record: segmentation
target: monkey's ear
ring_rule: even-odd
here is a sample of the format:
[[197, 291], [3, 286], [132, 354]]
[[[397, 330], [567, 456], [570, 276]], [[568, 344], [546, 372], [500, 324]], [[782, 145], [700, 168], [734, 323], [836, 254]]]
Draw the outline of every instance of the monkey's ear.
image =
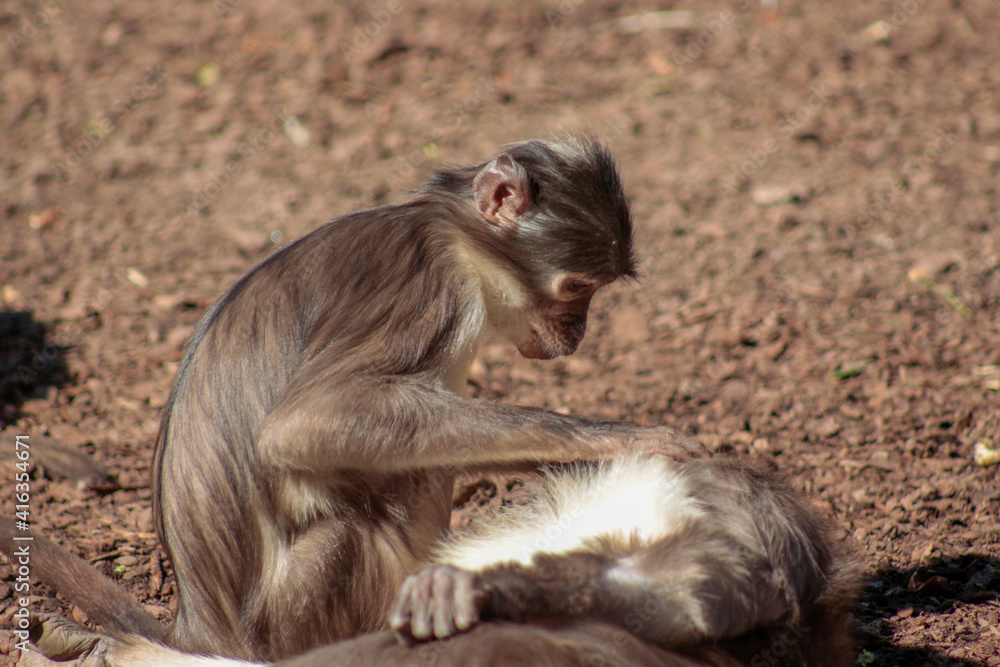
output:
[[517, 226], [519, 217], [527, 210], [531, 202], [531, 190], [529, 178], [524, 168], [505, 153], [501, 153], [484, 166], [473, 180], [473, 195], [477, 208], [486, 219], [500, 227], [513, 229]]

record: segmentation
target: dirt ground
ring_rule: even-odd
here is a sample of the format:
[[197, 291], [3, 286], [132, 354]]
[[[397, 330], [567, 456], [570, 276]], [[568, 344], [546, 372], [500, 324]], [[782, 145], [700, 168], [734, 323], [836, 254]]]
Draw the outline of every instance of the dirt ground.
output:
[[[677, 426], [714, 448], [773, 460], [842, 527], [869, 577], [855, 610], [862, 665], [1000, 665], [1000, 465], [977, 466], [973, 450], [1000, 443], [1000, 195], [1000, 9], [993, 0], [625, 2], [587, 0], [436, 3], [425, 0], [342, 2], [337, 7], [269, 0], [200, 2], [13, 0], [0, 6], [3, 64], [0, 70], [0, 281], [5, 312], [0, 318], [0, 491], [5, 515], [14, 515], [15, 438], [27, 434], [40, 452], [47, 438], [91, 455], [118, 483], [64, 480], [56, 464], [35, 464], [31, 485], [31, 524], [117, 578], [164, 620], [175, 594], [170, 565], [157, 546], [151, 522], [149, 478], [153, 436], [186, 340], [204, 311], [227, 286], [268, 252], [340, 213], [402, 199], [435, 166], [481, 160], [507, 141], [584, 129], [605, 139], [617, 156], [634, 205], [645, 278], [598, 297], [589, 337], [575, 357], [529, 363], [501, 343], [487, 344], [473, 370], [474, 394], [587, 415]], [[0, 627], [8, 628], [14, 608], [12, 567], [0, 562]], [[35, 583], [33, 608], [82, 616]], [[667, 16], [687, 28], [657, 26], [657, 10], [693, 10]]]

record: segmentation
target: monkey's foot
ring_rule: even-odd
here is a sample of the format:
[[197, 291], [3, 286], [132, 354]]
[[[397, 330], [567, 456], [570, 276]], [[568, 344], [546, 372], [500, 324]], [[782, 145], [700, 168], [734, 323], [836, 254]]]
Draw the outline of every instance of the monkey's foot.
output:
[[27, 667], [45, 667], [56, 664], [69, 666], [90, 667], [107, 667], [105, 656], [114, 640], [53, 614], [31, 614], [29, 636], [35, 650], [23, 652], [17, 665]]
[[478, 577], [472, 573], [445, 565], [428, 567], [417, 573], [409, 576], [403, 583], [390, 616], [390, 624], [400, 641], [407, 643], [435, 638], [442, 639], [470, 629], [480, 620], [480, 614], [488, 594], [479, 587]]

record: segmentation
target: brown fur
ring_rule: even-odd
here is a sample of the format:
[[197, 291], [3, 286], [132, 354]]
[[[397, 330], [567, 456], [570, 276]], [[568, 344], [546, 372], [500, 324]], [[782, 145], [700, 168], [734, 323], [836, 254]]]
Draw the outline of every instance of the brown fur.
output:
[[515, 143], [483, 165], [439, 173], [408, 203], [358, 212], [336, 219], [272, 255], [232, 287], [206, 315], [182, 363], [161, 426], [155, 459], [154, 502], [157, 530], [174, 564], [181, 600], [172, 640], [185, 649], [240, 657], [273, 659], [385, 626], [385, 616], [401, 580], [425, 561], [448, 525], [453, 472], [510, 463], [609, 458], [628, 449], [692, 454], [701, 447], [675, 432], [555, 414], [545, 410], [473, 400], [458, 395], [485, 323], [494, 325], [530, 357], [545, 358], [571, 353], [582, 339], [590, 297], [602, 285], [634, 274], [630, 213], [611, 156], [595, 142]]
[[[451, 542], [440, 556], [442, 564], [408, 577], [390, 620], [403, 638], [449, 637], [482, 618], [529, 623], [544, 620], [592, 619], [613, 624], [652, 644], [698, 654], [706, 645], [718, 643], [734, 660], [767, 664], [852, 665], [848, 611], [857, 578], [851, 561], [838, 551], [825, 524], [779, 476], [738, 459], [719, 457], [705, 460], [676, 461], [642, 458], [580, 469], [552, 476], [534, 503], [510, 508], [501, 518]], [[601, 510], [610, 512], [616, 527], [590, 534], [587, 522], [601, 522]], [[485, 562], [484, 568], [465, 573], [451, 564]], [[527, 552], [510, 551], [511, 537], [519, 534]], [[567, 542], [559, 542], [560, 533], [575, 535]], [[763, 655], [771, 646], [774, 663]], [[546, 543], [538, 547], [539, 535], [547, 536]], [[676, 506], [663, 508], [661, 497]]]
[[[848, 613], [856, 580], [851, 561], [838, 552], [825, 525], [779, 477], [741, 461], [720, 458], [667, 464], [662, 488], [643, 488], [641, 496], [656, 504], [658, 493], [672, 494], [674, 486], [695, 503], [698, 514], [667, 521], [662, 536], [650, 542], [602, 533], [587, 548], [563, 554], [536, 552], [530, 566], [502, 564], [484, 569], [475, 576], [483, 622], [442, 640], [404, 647], [388, 632], [377, 632], [323, 646], [276, 664], [287, 667], [322, 667], [326, 665], [617, 665], [793, 667], [802, 665], [840, 667], [853, 664]], [[185, 654], [134, 635], [101, 636], [50, 617], [31, 634], [45, 655], [77, 658], [98, 655], [108, 667], [223, 667], [232, 663]], [[493, 546], [498, 537], [528, 526], [539, 515], [548, 518], [552, 501], [565, 501], [544, 491], [535, 504], [515, 509], [498, 525], [488, 524], [477, 534], [456, 540], [444, 555]], [[91, 589], [90, 605], [127, 596], [85, 564], [79, 583], [63, 582], [75, 598], [77, 585]], [[570, 478], [569, 490], [597, 498], [602, 481], [599, 474]], [[440, 586], [428, 597], [439, 599], [431, 611], [449, 613], [467, 601]], [[112, 620], [111, 628], [128, 626], [134, 613], [118, 601], [112, 610], [86, 610], [103, 623], [117, 612], [129, 618]], [[610, 571], [625, 564], [640, 576], [608, 577]], [[410, 577], [407, 583], [426, 580], [428, 573], [443, 571], [441, 566]], [[568, 489], [565, 478], [549, 486], [561, 494]], [[413, 589], [404, 588], [401, 601], [414, 601]], [[552, 514], [564, 526], [568, 517]], [[643, 460], [644, 469], [658, 464]]]

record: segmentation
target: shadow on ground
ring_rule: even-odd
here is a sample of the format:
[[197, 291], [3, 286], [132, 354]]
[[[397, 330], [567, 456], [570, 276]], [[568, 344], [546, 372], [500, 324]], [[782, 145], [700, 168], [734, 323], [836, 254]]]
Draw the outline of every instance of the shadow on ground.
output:
[[[928, 564], [917, 568], [879, 570], [866, 586], [854, 612], [861, 627], [857, 642], [862, 653], [859, 665], [887, 666], [908, 665], [919, 666], [982, 665], [984, 656], [972, 654], [958, 655], [948, 649], [949, 639], [966, 633], [981, 634], [997, 631], [996, 618], [1000, 613], [1000, 594], [1000, 561], [975, 553], [952, 558], [932, 556]], [[942, 641], [936, 646], [911, 646], [908, 638], [925, 637], [939, 635]], [[940, 626], [945, 618], [952, 627], [946, 632]]]
[[19, 416], [21, 406], [25, 400], [44, 396], [48, 387], [61, 387], [69, 377], [64, 357], [65, 349], [46, 340], [46, 327], [35, 319], [31, 311], [0, 311], [0, 429], [11, 423]]

